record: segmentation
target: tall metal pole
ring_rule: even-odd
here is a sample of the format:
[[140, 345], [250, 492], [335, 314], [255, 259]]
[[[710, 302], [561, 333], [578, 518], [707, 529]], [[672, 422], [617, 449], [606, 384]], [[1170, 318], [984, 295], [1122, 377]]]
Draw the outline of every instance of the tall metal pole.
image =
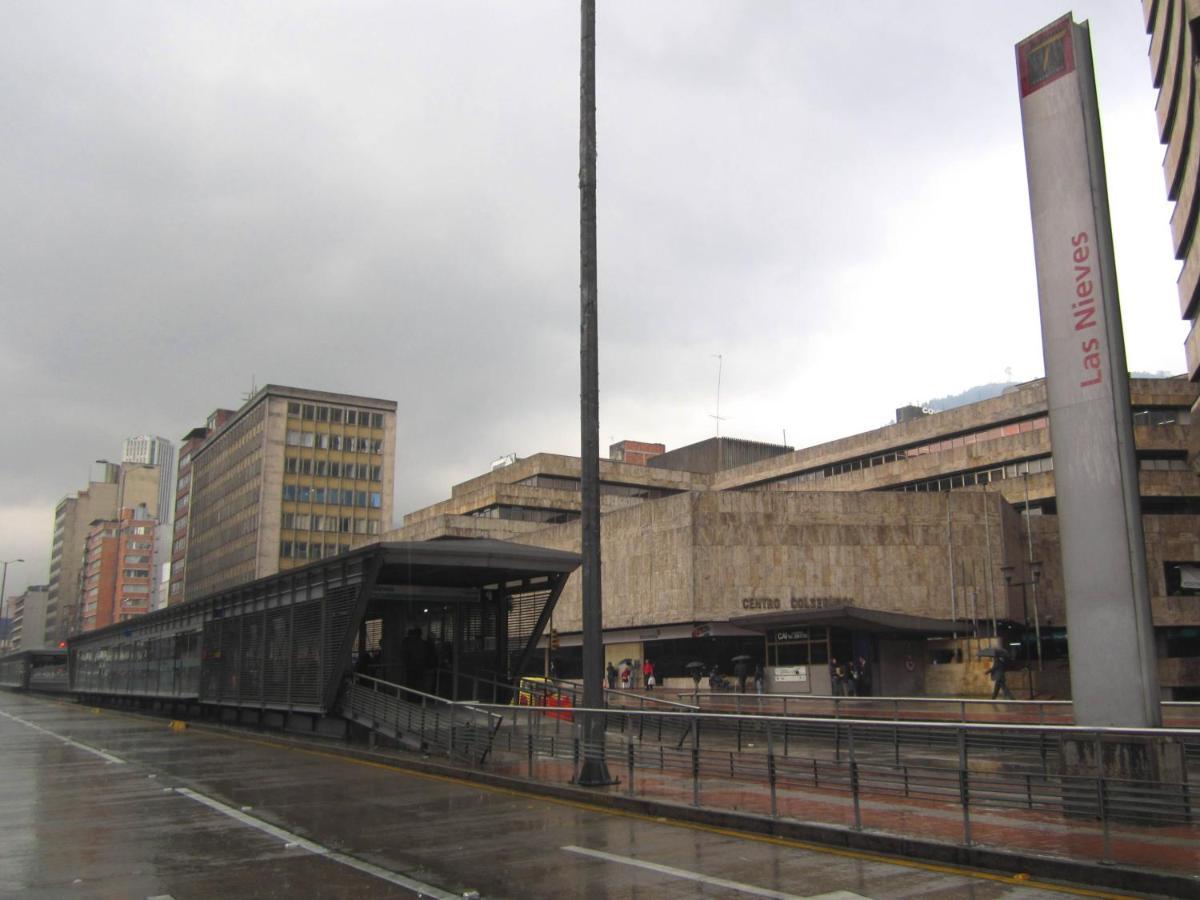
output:
[[1030, 504], [1028, 463], [1026, 463], [1026, 470], [1024, 474], [1025, 512], [1025, 522], [1027, 538], [1027, 564], [1029, 569], [1028, 578], [1032, 583], [1032, 598], [1033, 602], [1035, 638], [1037, 646], [1037, 652], [1038, 672], [1043, 671], [1043, 665], [1042, 648], [1040, 632], [1040, 616], [1038, 602], [1037, 584], [1038, 580], [1033, 574], [1034, 564], [1032, 538], [1032, 526], [1030, 516]]
[[[602, 676], [603, 666], [600, 537], [597, 299], [598, 295], [597, 252], [595, 78], [595, 0], [581, 0], [580, 159], [579, 177], [581, 234], [581, 444], [582, 604], [584, 707], [597, 710], [603, 706]], [[612, 784], [604, 756], [605, 722], [601, 714], [584, 714], [582, 724], [582, 762], [575, 783], [587, 786]]]

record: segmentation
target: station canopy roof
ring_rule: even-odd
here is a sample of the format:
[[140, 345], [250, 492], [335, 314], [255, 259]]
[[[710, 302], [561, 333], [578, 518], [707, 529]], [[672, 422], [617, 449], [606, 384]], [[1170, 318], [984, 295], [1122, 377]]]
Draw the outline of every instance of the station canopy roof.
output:
[[850, 630], [911, 636], [945, 635], [969, 630], [969, 623], [901, 613], [859, 608], [850, 604], [830, 608], [799, 610], [781, 610], [729, 618], [731, 624], [747, 629], [764, 632], [771, 629], [793, 627], [816, 626], [836, 627]]
[[364, 548], [378, 554], [382, 565], [378, 585], [418, 585], [423, 587], [482, 588], [537, 576], [571, 573], [581, 564], [581, 556], [576, 553], [494, 540], [473, 539], [414, 542], [383, 542]]

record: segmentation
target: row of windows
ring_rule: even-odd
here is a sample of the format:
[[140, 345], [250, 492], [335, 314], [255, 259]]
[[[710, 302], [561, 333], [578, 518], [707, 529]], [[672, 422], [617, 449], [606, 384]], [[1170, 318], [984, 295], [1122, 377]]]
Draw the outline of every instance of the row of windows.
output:
[[977, 485], [985, 485], [1003, 480], [1036, 473], [1053, 471], [1053, 459], [1047, 456], [1006, 465], [950, 475], [888, 488], [888, 490], [911, 492], [939, 492]]
[[517, 506], [501, 504], [495, 504], [473, 511], [471, 517], [487, 518], [555, 524], [577, 521], [581, 517], [579, 512]]
[[383, 414], [369, 411], [294, 402], [288, 402], [288, 416], [310, 421], [338, 423], [383, 428]]
[[1139, 460], [1139, 468], [1144, 471], [1180, 471], [1189, 472], [1191, 470], [1185, 459], [1177, 458], [1145, 458]]
[[349, 544], [338, 544], [283, 540], [280, 545], [280, 557], [287, 559], [319, 559], [332, 557], [349, 551]]
[[1134, 411], [1132, 417], [1134, 425], [1164, 426], [1169, 425], [1190, 425], [1191, 421], [1190, 410], [1185, 408], [1157, 408], [1155, 409], [1143, 409]]
[[121, 575], [125, 578], [148, 578], [150, 574], [148, 569], [124, 569]]
[[822, 479], [877, 466], [910, 459], [1007, 437], [1042, 430], [1048, 428], [1048, 416], [1038, 417], [914, 445], [904, 448], [855, 458], [752, 485], [760, 489], [783, 489], [798, 484]]
[[383, 450], [383, 439], [291, 430], [287, 430], [285, 441], [288, 446], [351, 452], [381, 454]]
[[376, 519], [331, 516], [291, 513], [283, 513], [282, 518], [282, 528], [291, 530], [338, 533], [375, 534], [380, 533], [381, 523]]
[[315, 475], [319, 477], [326, 477], [381, 481], [382, 466], [359, 463], [343, 463], [331, 460], [302, 458], [288, 456], [285, 461], [285, 472], [289, 474]]
[[283, 501], [308, 502], [318, 504], [381, 508], [382, 494], [378, 492], [357, 491], [284, 484], [283, 489]]
[[[623, 496], [644, 499], [657, 499], [679, 493], [681, 491], [670, 489], [601, 481], [599, 494], [607, 496]], [[514, 482], [519, 485], [580, 492], [580, 478], [539, 474]]]

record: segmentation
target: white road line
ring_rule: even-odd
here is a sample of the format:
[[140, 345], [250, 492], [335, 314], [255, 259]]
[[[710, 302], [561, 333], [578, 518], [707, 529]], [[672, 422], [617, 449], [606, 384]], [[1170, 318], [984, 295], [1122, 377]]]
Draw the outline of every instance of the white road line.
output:
[[733, 890], [759, 897], [774, 898], [778, 900], [866, 900], [861, 895], [846, 891], [836, 891], [806, 897], [720, 878], [708, 876], [688, 870], [668, 866], [597, 850], [568, 845], [561, 848], [566, 851], [612, 862], [641, 868], [675, 877]]
[[390, 883], [438, 900], [461, 900], [462, 895], [449, 892], [336, 851], [266, 822], [225, 804], [186, 788], [174, 788], [176, 792], [240, 822], [279, 839], [284, 843], [324, 857]]
[[110, 764], [125, 764], [125, 760], [104, 751], [86, 745], [47, 729], [14, 715], [0, 711], [0, 715], [58, 740], [65, 744], [90, 753], [100, 757]]

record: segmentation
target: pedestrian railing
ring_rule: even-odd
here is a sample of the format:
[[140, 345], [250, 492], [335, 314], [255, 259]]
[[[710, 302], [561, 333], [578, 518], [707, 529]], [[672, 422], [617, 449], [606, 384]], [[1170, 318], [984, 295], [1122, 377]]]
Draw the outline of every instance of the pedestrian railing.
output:
[[503, 718], [502, 714], [465, 703], [456, 703], [419, 691], [362, 674], [356, 674], [348, 679], [341, 697], [340, 711], [344, 717], [397, 742], [408, 749], [465, 760], [477, 764], [485, 763]]
[[[574, 724], [547, 719], [548, 709], [524, 707], [506, 719], [496, 738], [492, 767], [533, 780], [561, 783], [573, 777], [584, 754], [602, 755], [621, 792], [706, 807], [862, 829], [909, 833], [967, 844], [994, 844], [1040, 852], [1169, 868], [1181, 858], [1171, 847], [1188, 846], [1193, 858], [1200, 853], [1200, 805], [1184, 771], [1152, 779], [1112, 778], [1102, 770], [1065, 771], [1060, 759], [1062, 741], [1094, 747], [1093, 759], [1103, 756], [1103, 746], [1153, 737], [1182, 745], [1200, 745], [1200, 729], [1134, 730], [981, 725], [969, 723], [885, 723], [864, 719], [798, 719], [775, 716], [735, 716], [714, 713], [575, 709]], [[587, 715], [604, 716], [606, 726], [603, 746], [584, 743], [579, 721]]]
[[[876, 718], [932, 720], [962, 722], [1015, 722], [1046, 725], [1074, 725], [1073, 704], [1068, 700], [994, 700], [983, 698], [932, 697], [845, 696], [812, 694], [744, 693], [695, 689], [691, 691], [671, 691], [677, 700], [707, 711], [733, 712], [739, 714], [770, 714], [788, 716], [822, 716], [870, 719]], [[1164, 724], [1171, 727], [1200, 727], [1200, 702], [1166, 701], [1161, 704]]]

